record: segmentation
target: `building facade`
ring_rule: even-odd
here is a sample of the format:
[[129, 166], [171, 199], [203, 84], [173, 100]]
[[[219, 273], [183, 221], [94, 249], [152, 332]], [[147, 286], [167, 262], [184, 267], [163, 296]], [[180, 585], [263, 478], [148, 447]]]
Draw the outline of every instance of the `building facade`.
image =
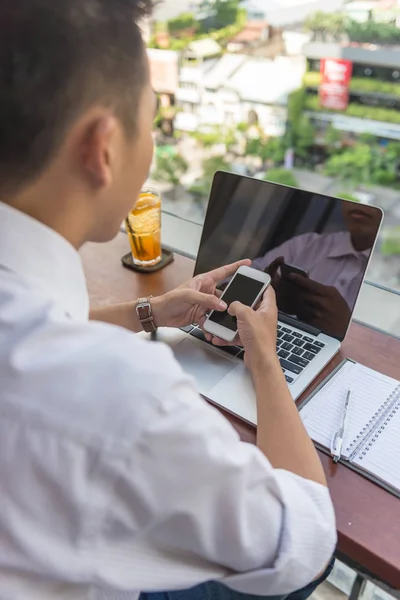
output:
[[[344, 44], [314, 41], [305, 45], [303, 50], [307, 63], [307, 69], [304, 79], [304, 84], [307, 91], [306, 106], [309, 113], [315, 123], [323, 128], [331, 124], [337, 129], [348, 132], [356, 136], [361, 133], [369, 133], [386, 140], [400, 140], [400, 47], [396, 46], [379, 47], [371, 44]], [[352, 74], [349, 83], [347, 108], [340, 111], [330, 111], [322, 108], [319, 96], [321, 81], [321, 64], [324, 59], [332, 59], [351, 63]]]

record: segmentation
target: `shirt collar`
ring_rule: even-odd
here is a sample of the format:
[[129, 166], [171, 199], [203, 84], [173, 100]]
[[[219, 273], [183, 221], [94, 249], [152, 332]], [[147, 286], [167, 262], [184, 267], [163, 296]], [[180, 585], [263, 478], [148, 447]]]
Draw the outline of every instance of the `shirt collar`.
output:
[[341, 258], [345, 256], [352, 255], [357, 257], [362, 256], [369, 258], [371, 250], [359, 251], [355, 250], [351, 240], [350, 232], [340, 232], [340, 237], [339, 235], [335, 236], [341, 240], [337, 239], [336, 240], [332, 247], [327, 255], [328, 258]]
[[85, 278], [80, 256], [73, 246], [64, 238], [56, 232], [45, 225], [22, 212], [0, 201], [0, 265], [20, 276], [31, 285], [45, 293], [47, 297], [55, 301], [71, 318], [79, 320], [87, 320], [89, 312], [89, 301]]

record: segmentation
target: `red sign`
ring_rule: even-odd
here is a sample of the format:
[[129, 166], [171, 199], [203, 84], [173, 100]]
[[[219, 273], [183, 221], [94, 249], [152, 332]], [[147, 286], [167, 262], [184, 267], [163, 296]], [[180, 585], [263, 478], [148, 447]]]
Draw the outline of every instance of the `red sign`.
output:
[[349, 86], [352, 75], [352, 62], [345, 60], [328, 58], [321, 60], [321, 82], [319, 90], [320, 102], [321, 106], [328, 109], [343, 110], [347, 108], [349, 101]]

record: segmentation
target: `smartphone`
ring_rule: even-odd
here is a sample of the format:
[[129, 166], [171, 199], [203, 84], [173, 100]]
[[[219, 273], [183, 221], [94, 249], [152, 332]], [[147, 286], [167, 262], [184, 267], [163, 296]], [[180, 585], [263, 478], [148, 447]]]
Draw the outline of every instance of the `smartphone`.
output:
[[[224, 291], [222, 298], [229, 307], [231, 303], [238, 301], [245, 305], [253, 307], [261, 298], [264, 292], [271, 282], [271, 278], [268, 274], [246, 266], [242, 266], [237, 271]], [[220, 312], [212, 311], [204, 324], [204, 329], [211, 334], [229, 342], [234, 340], [238, 330], [236, 319], [227, 313], [229, 311]]]
[[282, 278], [288, 279], [287, 278], [292, 274], [294, 274], [302, 276], [308, 278], [309, 276], [308, 272], [305, 270], [301, 268], [290, 264], [284, 263], [280, 266], [281, 274]]

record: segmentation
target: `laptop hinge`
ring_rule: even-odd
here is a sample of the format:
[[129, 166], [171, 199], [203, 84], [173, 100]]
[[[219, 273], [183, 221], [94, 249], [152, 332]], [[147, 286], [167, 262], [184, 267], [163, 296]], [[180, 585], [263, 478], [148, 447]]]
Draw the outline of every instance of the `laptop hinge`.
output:
[[292, 326], [300, 330], [310, 334], [316, 337], [322, 333], [319, 329], [315, 328], [289, 316], [280, 312], [278, 313], [279, 321]]

